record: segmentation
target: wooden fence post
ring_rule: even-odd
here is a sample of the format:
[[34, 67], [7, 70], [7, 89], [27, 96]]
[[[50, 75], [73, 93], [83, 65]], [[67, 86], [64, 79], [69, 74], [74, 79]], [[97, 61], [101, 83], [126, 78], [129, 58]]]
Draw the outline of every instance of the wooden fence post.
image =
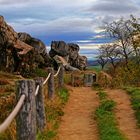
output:
[[60, 66], [60, 70], [58, 76], [58, 87], [61, 88], [63, 87], [64, 83], [64, 68], [62, 64]]
[[72, 72], [71, 77], [71, 85], [74, 86], [74, 74]]
[[46, 122], [45, 108], [44, 105], [44, 96], [43, 81], [44, 81], [43, 78], [36, 78], [35, 80], [36, 88], [39, 84], [39, 89], [38, 93], [36, 97], [36, 109], [37, 113], [36, 111], [37, 118], [36, 116], [37, 120], [37, 126], [41, 132], [42, 132], [45, 126]]
[[36, 112], [35, 95], [35, 82], [32, 80], [21, 80], [17, 82], [17, 90], [16, 94], [17, 100], [18, 101], [21, 95], [24, 94], [25, 94], [26, 98], [22, 107], [16, 118], [16, 122], [17, 128], [16, 126], [17, 134], [17, 140], [36, 140]]
[[84, 74], [84, 86], [89, 87], [87, 86], [91, 87], [93, 84], [93, 74], [89, 74], [91, 73], [87, 74]]
[[48, 81], [48, 98], [51, 99], [54, 97], [55, 88], [54, 83], [54, 69], [52, 68], [48, 68], [48, 73], [51, 73], [50, 77]]

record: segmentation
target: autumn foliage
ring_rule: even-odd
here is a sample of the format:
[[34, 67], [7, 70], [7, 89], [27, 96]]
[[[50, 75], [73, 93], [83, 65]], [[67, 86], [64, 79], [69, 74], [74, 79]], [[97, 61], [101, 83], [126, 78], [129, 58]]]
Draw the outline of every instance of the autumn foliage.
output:
[[104, 28], [108, 36], [109, 37], [114, 40], [112, 43], [105, 44], [100, 47], [99, 50], [98, 62], [107, 62], [105, 63], [98, 63], [103, 67], [101, 68], [106, 69], [106, 72], [112, 76], [112, 85], [115, 86], [131, 85], [135, 85], [139, 86], [140, 84], [140, 27], [139, 20], [134, 17], [135, 16], [130, 16], [130, 19], [125, 19], [121, 18], [120, 20], [114, 21], [111, 23], [107, 23]]

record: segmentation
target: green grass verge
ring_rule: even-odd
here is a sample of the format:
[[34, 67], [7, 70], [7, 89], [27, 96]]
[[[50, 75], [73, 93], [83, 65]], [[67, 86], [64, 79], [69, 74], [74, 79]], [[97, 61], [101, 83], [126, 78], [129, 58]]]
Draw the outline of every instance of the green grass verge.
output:
[[135, 111], [135, 115], [137, 120], [137, 124], [140, 129], [140, 88], [132, 87], [128, 87], [124, 89], [127, 91], [131, 98], [130, 98], [132, 106], [132, 107]]
[[122, 134], [119, 129], [118, 130], [117, 124], [113, 110], [114, 110], [116, 103], [114, 101], [107, 98], [107, 94], [105, 92], [101, 91], [99, 92], [98, 93], [100, 100], [100, 105], [96, 110], [96, 118], [98, 126], [99, 132], [100, 140], [127, 140]]
[[98, 74], [101, 70], [101, 66], [99, 65], [95, 66], [88, 66], [89, 71], [90, 70], [95, 70]]
[[64, 104], [68, 101], [69, 95], [69, 93], [67, 89], [65, 88], [64, 88], [60, 89], [60, 91], [58, 93], [59, 98], [60, 97], [62, 103]]

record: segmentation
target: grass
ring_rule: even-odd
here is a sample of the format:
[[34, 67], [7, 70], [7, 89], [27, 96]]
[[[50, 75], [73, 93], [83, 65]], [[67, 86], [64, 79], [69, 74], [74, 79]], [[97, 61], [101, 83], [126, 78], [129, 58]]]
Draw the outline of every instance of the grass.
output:
[[116, 105], [116, 103], [112, 100], [108, 99], [106, 93], [102, 91], [99, 91], [98, 93], [100, 100], [100, 105], [96, 110], [96, 118], [98, 126], [99, 132], [100, 140], [127, 140], [120, 131], [117, 126], [117, 124], [114, 113], [114, 109]]
[[71, 85], [71, 74], [69, 73], [65, 73], [64, 78], [64, 83], [69, 85], [70, 83]]
[[90, 70], [95, 70], [98, 74], [101, 70], [101, 69], [100, 65], [96, 65], [98, 66], [88, 66], [89, 71]]
[[34, 72], [34, 74], [33, 75], [37, 77], [45, 77], [46, 78], [48, 74], [48, 72], [47, 71], [43, 69], [37, 68]]
[[105, 92], [101, 91], [100, 91], [96, 94], [98, 94], [99, 98], [101, 101], [107, 98], [107, 94]]
[[130, 98], [132, 106], [132, 107], [135, 111], [135, 115], [137, 120], [137, 124], [140, 129], [140, 88], [132, 87], [126, 87], [125, 90], [127, 91], [131, 98]]
[[[23, 79], [23, 77], [19, 75], [16, 75], [5, 72], [0, 71], [0, 124], [7, 118], [13, 109], [16, 103], [15, 85], [15, 81], [20, 80], [18, 79]], [[0, 134], [0, 140], [15, 140], [16, 138], [16, 126], [15, 119], [5, 132]]]
[[38, 132], [37, 136], [37, 140], [54, 140], [57, 136], [57, 131], [61, 122], [61, 118], [64, 114], [63, 110], [64, 106], [68, 100], [69, 94], [67, 89], [66, 88], [62, 88], [62, 89], [56, 91], [55, 98], [52, 100], [48, 100], [46, 97], [45, 101], [46, 99], [45, 103], [46, 101], [45, 109], [47, 119], [46, 117], [46, 120], [47, 124], [46, 125], [46, 129], [45, 127], [44, 132]]
[[[47, 123], [43, 132], [39, 132], [39, 129], [37, 135], [37, 140], [52, 140], [56, 137], [58, 128], [61, 121], [61, 118], [64, 114], [63, 110], [64, 106], [68, 100], [69, 94], [67, 89], [65, 88], [58, 90], [56, 86], [56, 90], [55, 97], [53, 100], [48, 100], [47, 93], [47, 84], [46, 87], [46, 93], [44, 94], [45, 96], [45, 103], [46, 121]], [[16, 104], [15, 84], [15, 81], [19, 80], [17, 79], [22, 79], [24, 78], [19, 75], [14, 75], [9, 73], [1, 72], [0, 70], [0, 123], [2, 123], [7, 117], [11, 112]], [[4, 133], [0, 134], [0, 140], [16, 140], [16, 124], [15, 119], [12, 123]], [[46, 77], [46, 75], [48, 75], [46, 71], [38, 69], [36, 72], [36, 75]]]
[[68, 90], [65, 88], [64, 88], [60, 89], [60, 91], [58, 93], [59, 98], [60, 97], [62, 103], [64, 104], [68, 101], [69, 95]]

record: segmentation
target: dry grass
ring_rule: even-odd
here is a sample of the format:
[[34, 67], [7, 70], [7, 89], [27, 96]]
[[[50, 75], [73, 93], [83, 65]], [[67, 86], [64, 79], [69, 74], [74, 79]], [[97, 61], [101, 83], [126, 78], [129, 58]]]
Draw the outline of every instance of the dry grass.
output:
[[[13, 109], [16, 103], [15, 86], [15, 81], [19, 79], [21, 79], [23, 78], [19, 75], [15, 75], [3, 72], [0, 71], [0, 123], [1, 123], [6, 119]], [[4, 133], [0, 134], [0, 140], [15, 140], [16, 138], [16, 130], [15, 119], [10, 126]]]

